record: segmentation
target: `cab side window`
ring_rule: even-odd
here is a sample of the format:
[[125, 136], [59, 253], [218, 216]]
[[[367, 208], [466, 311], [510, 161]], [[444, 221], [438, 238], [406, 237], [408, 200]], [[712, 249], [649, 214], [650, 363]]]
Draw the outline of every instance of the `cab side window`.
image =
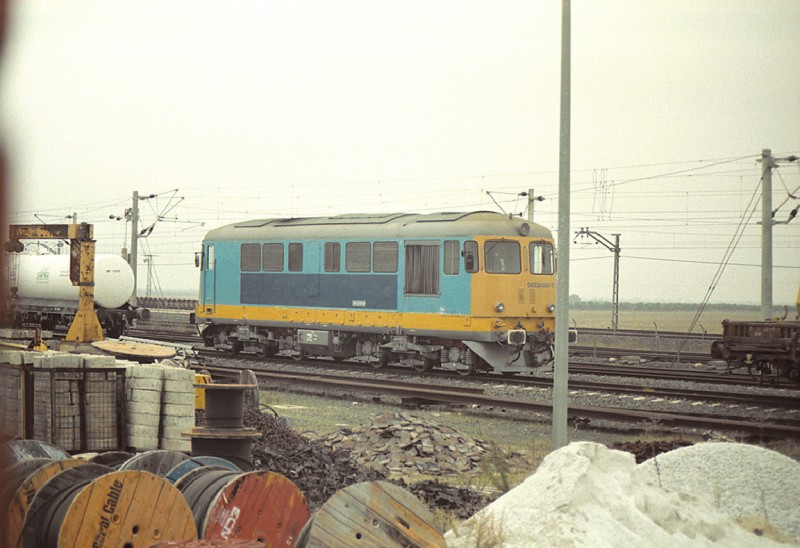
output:
[[530, 272], [533, 274], [541, 274], [552, 275], [554, 272], [554, 254], [552, 244], [545, 242], [534, 242], [529, 245], [530, 255]]
[[464, 248], [463, 252], [465, 269], [466, 272], [473, 273], [478, 272], [479, 268], [479, 261], [478, 244], [474, 241], [466, 241], [464, 244]]

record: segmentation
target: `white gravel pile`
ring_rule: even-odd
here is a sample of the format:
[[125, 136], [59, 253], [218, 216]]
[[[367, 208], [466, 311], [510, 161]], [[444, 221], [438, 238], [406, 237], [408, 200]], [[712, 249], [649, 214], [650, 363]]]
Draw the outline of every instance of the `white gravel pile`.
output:
[[800, 544], [800, 463], [780, 453], [752, 445], [732, 443], [702, 443], [668, 452], [642, 463], [638, 468], [649, 476], [652, 482], [671, 491], [683, 491], [701, 494], [717, 509], [724, 514], [749, 523], [765, 522], [777, 528], [780, 533]]
[[576, 442], [547, 456], [535, 474], [474, 516], [445, 535], [448, 547], [461, 548], [480, 546], [525, 547], [597, 547], [646, 546], [650, 548], [663, 548], [709, 546], [786, 546], [764, 536], [758, 536], [742, 528], [703, 498], [694, 494], [671, 492], [650, 482], [649, 474], [638, 472], [633, 455], [590, 442]]

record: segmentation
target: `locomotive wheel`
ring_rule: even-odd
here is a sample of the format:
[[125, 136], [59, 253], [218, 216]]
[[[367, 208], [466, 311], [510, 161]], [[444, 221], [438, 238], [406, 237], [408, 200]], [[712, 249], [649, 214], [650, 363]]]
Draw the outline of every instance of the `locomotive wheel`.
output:
[[379, 357], [378, 361], [370, 362], [370, 365], [375, 369], [380, 369], [384, 368], [389, 364], [391, 356], [390, 351], [382, 350]]
[[468, 365], [464, 368], [460, 368], [456, 369], [456, 372], [461, 376], [470, 376], [476, 373], [476, 369], [474, 365], [474, 364], [472, 365]]
[[422, 363], [413, 363], [412, 366], [414, 370], [421, 373], [430, 371], [434, 367], [435, 363], [434, 359], [427, 358], [423, 358]]
[[267, 343], [262, 343], [257, 346], [256, 355], [261, 358], [273, 357], [276, 352], [275, 346]]

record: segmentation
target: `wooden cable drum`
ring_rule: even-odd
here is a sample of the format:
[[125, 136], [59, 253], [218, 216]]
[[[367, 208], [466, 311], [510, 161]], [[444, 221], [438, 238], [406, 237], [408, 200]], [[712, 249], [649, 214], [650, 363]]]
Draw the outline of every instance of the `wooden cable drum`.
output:
[[208, 506], [219, 491], [240, 473], [227, 469], [220, 470], [215, 467], [203, 467], [190, 472], [177, 486], [191, 509], [199, 537], [202, 538], [202, 528]]
[[[181, 493], [166, 480], [149, 472], [138, 470], [112, 471], [96, 477], [88, 476], [79, 481], [58, 481], [62, 476], [100, 465], [90, 464], [63, 472], [52, 479], [40, 489], [30, 507], [23, 532], [24, 546], [34, 548], [47, 548], [55, 546], [76, 547], [108, 547], [143, 548], [159, 542], [193, 540], [198, 539], [191, 511]], [[34, 525], [31, 513], [37, 500], [41, 495], [45, 501], [38, 510]]]
[[34, 497], [41, 487], [54, 476], [68, 469], [89, 464], [85, 459], [73, 458], [57, 461], [51, 461], [30, 474], [17, 489], [10, 501], [8, 507], [8, 519], [6, 533], [6, 546], [11, 547], [17, 546], [21, 537], [26, 513], [29, 506]]
[[169, 542], [154, 544], [149, 548], [272, 548], [261, 542], [254, 540], [233, 540], [229, 541], [223, 540], [196, 540], [192, 541]]
[[26, 439], [24, 440], [13, 440], [3, 445], [2, 450], [4, 454], [3, 461], [7, 464], [35, 458], [45, 458], [53, 460], [58, 460], [70, 458], [70, 455], [62, 449], [49, 443], [37, 440]]
[[343, 546], [376, 547], [400, 546], [405, 547], [446, 547], [443, 534], [435, 527], [431, 511], [408, 491], [387, 482], [377, 481], [354, 484], [335, 493], [320, 509], [312, 519], [306, 530], [301, 532], [302, 542], [296, 544], [297, 548]]
[[47, 458], [35, 458], [19, 462], [0, 472], [0, 515], [5, 515], [8, 509], [8, 504], [16, 491], [30, 474], [53, 461]]
[[0, 540], [4, 540], [9, 530], [10, 526], [6, 517], [8, 513], [10, 503], [16, 491], [30, 475], [53, 461], [47, 458], [35, 458], [15, 463], [10, 467], [0, 471], [0, 516], [3, 521], [0, 525]]
[[283, 475], [267, 471], [256, 471], [238, 475], [228, 482], [214, 497], [208, 505], [200, 533], [201, 539], [253, 539], [264, 543], [268, 546], [294, 546], [300, 532], [310, 517], [309, 507], [303, 494], [295, 484]]
[[212, 471], [232, 471], [228, 468], [223, 466], [212, 465], [195, 468], [193, 469], [176, 480], [175, 485], [176, 488], [183, 493], [192, 483], [200, 477]]
[[146, 471], [162, 477], [166, 475], [176, 465], [190, 458], [182, 452], [163, 450], [151, 450], [134, 456], [119, 465], [118, 470], [135, 470]]
[[179, 463], [168, 472], [165, 477], [171, 483], [175, 484], [182, 477], [194, 469], [206, 466], [217, 466], [241, 473], [243, 471], [234, 464], [226, 459], [212, 456], [200, 456], [196, 457], [192, 457]]
[[[47, 537], [48, 529], [54, 517], [54, 511], [64, 499], [70, 500], [91, 481], [112, 471], [110, 468], [100, 465], [88, 463], [83, 466], [68, 468], [56, 474], [41, 486], [29, 503], [25, 516], [21, 535], [22, 545], [28, 548], [44, 547], [57, 545], [57, 538], [53, 542], [47, 543]], [[63, 518], [63, 514], [57, 517]]]
[[168, 359], [176, 356], [176, 351], [174, 348], [152, 343], [147, 343], [132, 341], [123, 341], [112, 339], [107, 340], [92, 342], [92, 346], [106, 353], [114, 356], [120, 358], [149, 363], [162, 359]]
[[91, 458], [89, 462], [106, 466], [117, 469], [122, 464], [134, 456], [134, 454], [126, 451], [108, 451]]

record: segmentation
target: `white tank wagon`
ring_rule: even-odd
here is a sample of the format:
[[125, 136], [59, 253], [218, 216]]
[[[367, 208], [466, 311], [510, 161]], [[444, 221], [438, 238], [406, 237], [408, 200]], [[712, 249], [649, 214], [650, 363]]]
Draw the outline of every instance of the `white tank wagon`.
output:
[[[71, 283], [69, 273], [70, 260], [69, 255], [28, 255], [8, 254], [6, 258], [8, 297], [7, 309], [11, 313], [15, 326], [35, 324], [51, 330], [59, 326], [69, 326], [78, 308], [79, 288]], [[115, 255], [100, 254], [95, 256], [94, 281], [94, 300], [98, 318], [108, 337], [118, 337], [136, 315], [135, 309], [130, 305], [134, 290], [134, 275], [132, 269], [122, 257]]]

